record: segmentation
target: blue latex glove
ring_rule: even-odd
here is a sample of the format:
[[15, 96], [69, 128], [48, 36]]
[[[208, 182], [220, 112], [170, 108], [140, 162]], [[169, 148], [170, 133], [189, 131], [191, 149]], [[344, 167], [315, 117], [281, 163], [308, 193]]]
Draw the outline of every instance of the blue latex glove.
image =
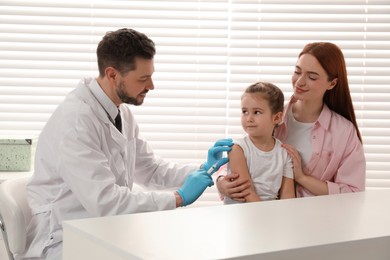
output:
[[208, 155], [207, 162], [206, 162], [202, 165], [202, 169], [211, 174], [218, 170], [220, 167], [228, 162], [228, 158], [227, 157], [223, 158], [222, 157], [223, 152], [229, 152], [231, 149], [232, 144], [233, 146], [233, 142], [231, 138], [227, 138], [229, 139], [222, 139], [217, 141], [208, 151]]
[[181, 196], [182, 200], [183, 201], [182, 206], [186, 206], [193, 203], [195, 200], [199, 198], [206, 188], [211, 186], [215, 184], [214, 183], [212, 179], [210, 174], [209, 174], [203, 170], [199, 169], [189, 174], [185, 180], [185, 181], [181, 188], [177, 190], [178, 194]]

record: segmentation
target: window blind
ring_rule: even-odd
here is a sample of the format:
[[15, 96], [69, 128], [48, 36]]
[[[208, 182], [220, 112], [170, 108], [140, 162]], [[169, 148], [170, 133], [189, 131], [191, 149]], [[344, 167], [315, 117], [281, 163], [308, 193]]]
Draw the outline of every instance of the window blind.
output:
[[[106, 32], [124, 27], [130, 27], [145, 33], [156, 43], [155, 72], [154, 76], [155, 90], [150, 92], [141, 107], [131, 107], [139, 123], [142, 134], [150, 143], [156, 154], [168, 160], [180, 162], [204, 162], [209, 147], [218, 139], [226, 137], [236, 138], [243, 134], [240, 123], [240, 96], [247, 85], [259, 80], [273, 82], [283, 90], [287, 101], [292, 94], [291, 77], [299, 53], [305, 44], [314, 41], [330, 41], [339, 45], [345, 55], [351, 90], [359, 126], [362, 133], [367, 161], [367, 188], [390, 187], [390, 90], [390, 2], [383, 0], [329, 0], [325, 1], [291, 0], [276, 0], [150, 1], [98, 1], [86, 0], [70, 1], [2, 0], [0, 7], [0, 135], [16, 135], [33, 136], [38, 135], [51, 114], [67, 93], [73, 89], [82, 77], [97, 77], [96, 46]], [[213, 186], [201, 197], [201, 202], [206, 204], [218, 198], [216, 191]]]

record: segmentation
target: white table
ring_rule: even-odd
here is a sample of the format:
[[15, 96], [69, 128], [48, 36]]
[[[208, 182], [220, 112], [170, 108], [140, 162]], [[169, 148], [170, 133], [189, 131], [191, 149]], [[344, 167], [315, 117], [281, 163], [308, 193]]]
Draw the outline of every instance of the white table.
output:
[[381, 190], [371, 190], [361, 193], [335, 195], [267, 202], [185, 209], [68, 221], [64, 222], [64, 243], [63, 252], [64, 260], [91, 259], [260, 259], [325, 259], [372, 259], [390, 259], [390, 188]]

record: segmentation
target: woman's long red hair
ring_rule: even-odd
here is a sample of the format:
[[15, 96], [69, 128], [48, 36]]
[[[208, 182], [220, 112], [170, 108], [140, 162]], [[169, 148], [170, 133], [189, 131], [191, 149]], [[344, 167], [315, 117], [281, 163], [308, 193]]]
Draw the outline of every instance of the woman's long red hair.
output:
[[357, 123], [356, 118], [349, 87], [344, 56], [340, 48], [335, 44], [328, 42], [314, 42], [306, 45], [300, 54], [299, 57], [304, 54], [311, 54], [316, 58], [327, 73], [329, 82], [336, 78], [337, 78], [337, 84], [333, 89], [326, 91], [323, 99], [325, 104], [332, 110], [341, 115], [353, 123], [357, 132], [358, 138], [362, 143], [362, 138]]

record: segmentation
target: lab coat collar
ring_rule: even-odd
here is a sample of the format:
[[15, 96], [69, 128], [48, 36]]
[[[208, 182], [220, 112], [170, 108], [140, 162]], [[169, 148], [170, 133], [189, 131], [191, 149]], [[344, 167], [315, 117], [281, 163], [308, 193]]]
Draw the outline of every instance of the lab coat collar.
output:
[[114, 103], [112, 101], [106, 94], [102, 89], [98, 82], [97, 83], [96, 79], [91, 79], [90, 84], [89, 82], [89, 87], [92, 93], [103, 108], [107, 113], [112, 123], [114, 123], [114, 119], [115, 119], [118, 113], [118, 109]]
[[95, 112], [96, 116], [106, 124], [110, 124], [111, 122], [107, 113], [103, 107], [99, 102], [92, 92], [89, 86], [91, 82], [94, 79], [90, 78], [86, 78], [81, 80], [76, 90], [75, 91], [75, 95], [88, 104]]
[[[94, 78], [87, 78], [80, 81], [78, 90], [76, 90], [78, 94], [95, 112], [97, 117], [109, 128], [110, 134], [114, 141], [122, 148], [126, 142], [126, 138], [124, 135], [126, 134], [126, 130], [123, 126], [123, 135], [118, 131], [113, 123], [109, 113], [102, 104], [104, 103], [111, 114], [115, 113], [115, 118], [118, 110], [114, 104], [105, 94], [101, 89], [99, 85]], [[94, 93], [98, 93], [96, 97]], [[100, 88], [101, 93], [98, 92]], [[105, 100], [104, 97], [110, 101]], [[102, 99], [102, 103], [100, 101]]]
[[[97, 117], [109, 127], [113, 124], [108, 113], [104, 108], [92, 91], [90, 86], [96, 84], [98, 88], [100, 88], [99, 84], [97, 84], [96, 80], [95, 80], [91, 78], [87, 78], [80, 81], [75, 93], [79, 98], [89, 105], [94, 112]], [[118, 113], [118, 108], [117, 110], [114, 104], [115, 109], [115, 113]], [[114, 127], [116, 130], [115, 126]]]

